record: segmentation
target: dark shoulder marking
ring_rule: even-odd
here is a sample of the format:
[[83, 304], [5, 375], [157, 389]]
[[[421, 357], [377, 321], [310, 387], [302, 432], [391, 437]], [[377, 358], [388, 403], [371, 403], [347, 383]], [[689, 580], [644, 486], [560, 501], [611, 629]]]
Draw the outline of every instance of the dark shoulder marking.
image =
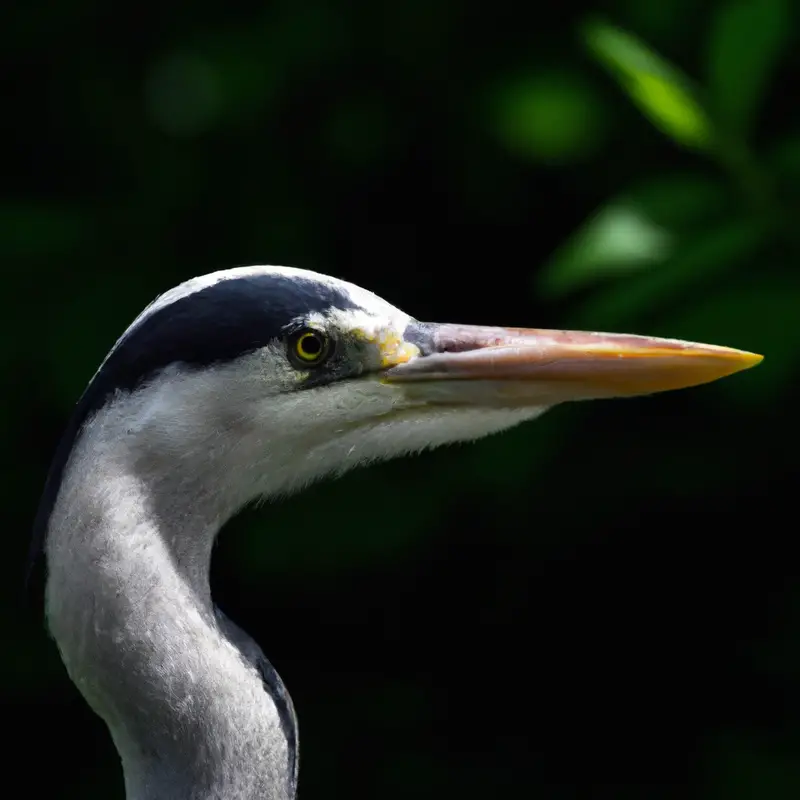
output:
[[262, 653], [256, 664], [267, 692], [273, 699], [277, 708], [283, 732], [287, 739], [289, 755], [289, 768], [292, 779], [292, 796], [296, 794], [299, 770], [299, 754], [297, 730], [298, 730], [296, 713], [289, 693], [277, 672], [267, 658]]
[[278, 712], [281, 729], [286, 739], [289, 762], [288, 767], [291, 781], [290, 798], [296, 796], [299, 768], [299, 749], [297, 716], [290, 695], [278, 673], [256, 642], [224, 613], [219, 607], [215, 606], [215, 613], [220, 626], [239, 649], [242, 655], [258, 670], [265, 690], [272, 699]]
[[226, 279], [180, 298], [137, 319], [118, 341], [82, 395], [72, 415], [54, 456], [34, 523], [27, 573], [29, 583], [35, 583], [34, 592], [41, 593], [44, 575], [36, 576], [50, 517], [73, 446], [85, 422], [101, 408], [111, 394], [118, 390], [133, 390], [162, 369], [174, 363], [181, 363], [200, 368], [227, 361], [256, 350], [281, 336], [290, 320], [333, 307], [348, 309], [357, 307], [348, 294], [329, 284], [302, 277], [265, 273]]

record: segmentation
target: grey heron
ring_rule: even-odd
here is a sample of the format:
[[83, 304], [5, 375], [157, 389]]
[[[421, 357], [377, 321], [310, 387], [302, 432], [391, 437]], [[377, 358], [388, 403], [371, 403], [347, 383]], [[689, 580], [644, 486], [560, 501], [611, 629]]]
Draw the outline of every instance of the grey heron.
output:
[[80, 399], [53, 461], [35, 524], [32, 556], [43, 551], [46, 563], [45, 617], [68, 673], [92, 709], [104, 720], [120, 757], [128, 800], [290, 800], [296, 793], [298, 766], [297, 722], [288, 692], [258, 645], [214, 606], [208, 581], [212, 547], [222, 525], [249, 501], [300, 490], [311, 481], [365, 464], [456, 441], [471, 440], [517, 425], [564, 401], [638, 395], [701, 384], [755, 365], [762, 357], [730, 348], [629, 335], [423, 323], [354, 284], [300, 269], [258, 266], [226, 270], [190, 280], [157, 297], [134, 321], [110, 351]]

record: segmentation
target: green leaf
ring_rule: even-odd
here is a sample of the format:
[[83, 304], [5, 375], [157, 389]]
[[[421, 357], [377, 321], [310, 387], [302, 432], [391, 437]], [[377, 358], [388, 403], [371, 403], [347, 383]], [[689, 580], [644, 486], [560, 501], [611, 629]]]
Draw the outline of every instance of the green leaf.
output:
[[709, 225], [720, 220], [721, 213], [728, 207], [729, 189], [721, 181], [703, 174], [675, 172], [649, 178], [631, 187], [625, 194], [627, 201], [635, 205], [657, 224], [683, 234], [702, 229], [707, 229]]
[[566, 163], [588, 156], [602, 144], [606, 127], [606, 113], [599, 100], [596, 90], [577, 74], [561, 71], [552, 71], [507, 81], [492, 92], [488, 117], [495, 137], [503, 146], [516, 156], [546, 163]]
[[713, 24], [708, 51], [708, 83], [709, 97], [720, 123], [732, 133], [744, 139], [751, 127], [770, 74], [792, 29], [787, 0], [732, 0], [718, 9]]
[[680, 144], [699, 149], [709, 149], [712, 142], [713, 132], [710, 120], [691, 88], [688, 79], [677, 69], [633, 36], [605, 23], [593, 23], [586, 27], [584, 33], [586, 44], [590, 51], [615, 77], [640, 109], [656, 126]]
[[620, 203], [607, 206], [594, 215], [554, 256], [537, 275], [538, 288], [545, 297], [558, 297], [600, 280], [618, 276], [663, 262], [669, 254], [672, 246], [672, 238], [668, 231], [660, 227], [633, 205]]
[[652, 319], [653, 314], [664, 309], [699, 285], [723, 274], [757, 253], [767, 239], [769, 232], [760, 222], [749, 220], [733, 220], [704, 232], [680, 248], [673, 257], [658, 268], [620, 282], [609, 288], [598, 292], [577, 310], [569, 324], [575, 327], [594, 329], [618, 329]]
[[692, 174], [678, 174], [659, 177], [633, 187], [596, 213], [560, 248], [535, 276], [537, 291], [549, 298], [559, 297], [597, 282], [626, 275], [664, 263], [674, 251], [677, 243], [677, 234], [706, 221], [716, 213], [724, 203], [723, 187], [714, 180]]

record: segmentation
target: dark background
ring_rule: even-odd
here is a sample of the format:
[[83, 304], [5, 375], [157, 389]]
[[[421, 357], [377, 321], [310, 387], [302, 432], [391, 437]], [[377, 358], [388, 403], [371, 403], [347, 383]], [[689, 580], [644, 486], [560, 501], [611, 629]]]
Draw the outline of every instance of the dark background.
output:
[[0, 218], [3, 499], [6, 546], [1, 575], [3, 767], [31, 797], [122, 798], [121, 771], [105, 729], [72, 687], [39, 618], [24, 609], [21, 581], [28, 534], [51, 455], [73, 404], [116, 337], [152, 297], [187, 277], [238, 264], [275, 263], [312, 268], [360, 283], [421, 319], [638, 332], [724, 344], [766, 354], [763, 366], [712, 385], [650, 398], [560, 407], [531, 424], [490, 439], [364, 470], [237, 519], [224, 531], [214, 563], [214, 593], [225, 610], [259, 640], [290, 688], [301, 720], [302, 798], [701, 798], [777, 800], [800, 797], [800, 583], [795, 552], [800, 352], [800, 132], [798, 14], [791, 1], [620, 0], [553, 4], [427, 0], [363, 4], [322, 2], [109, 4], [93, 0], [6, 3], [0, 19], [0, 69], [4, 85]]

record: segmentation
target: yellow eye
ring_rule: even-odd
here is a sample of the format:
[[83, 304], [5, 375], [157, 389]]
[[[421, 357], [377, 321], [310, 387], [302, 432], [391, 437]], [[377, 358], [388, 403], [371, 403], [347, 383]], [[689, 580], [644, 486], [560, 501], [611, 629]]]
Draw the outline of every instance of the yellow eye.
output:
[[330, 353], [330, 339], [325, 333], [314, 329], [306, 328], [293, 333], [289, 340], [289, 357], [296, 365], [304, 367], [317, 366], [324, 362]]

